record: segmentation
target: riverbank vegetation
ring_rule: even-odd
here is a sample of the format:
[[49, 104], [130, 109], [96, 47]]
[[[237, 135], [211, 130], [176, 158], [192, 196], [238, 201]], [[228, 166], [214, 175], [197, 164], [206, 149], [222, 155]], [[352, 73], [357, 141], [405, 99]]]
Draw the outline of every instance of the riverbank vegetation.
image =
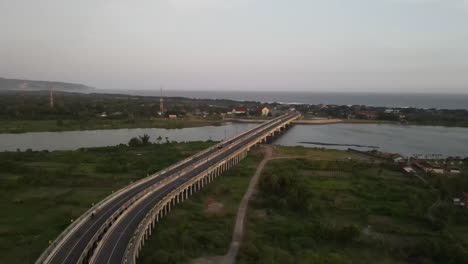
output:
[[344, 105], [306, 105], [302, 110], [306, 119], [321, 118], [336, 118], [341, 119], [345, 122], [354, 123], [371, 123], [394, 124], [426, 125], [454, 127], [468, 127], [468, 109], [422, 109], [411, 107], [403, 108], [399, 107], [395, 108], [372, 106], [354, 105], [350, 106]]
[[0, 152], [0, 254], [2, 263], [33, 263], [48, 246], [48, 241], [53, 240], [69, 225], [71, 220], [75, 219], [96, 203], [113, 192], [147, 175], [163, 169], [212, 145], [214, 142], [170, 143], [164, 143], [159, 144], [141, 144], [136, 147], [130, 147], [126, 145], [111, 147], [81, 149], [76, 151], [53, 151]]
[[110, 120], [94, 118], [93, 119], [83, 120], [64, 120], [60, 119], [56, 120], [5, 120], [1, 121], [0, 129], [0, 133], [14, 133], [37, 132], [58, 132], [65, 131], [88, 130], [120, 129], [129, 128], [157, 128], [174, 129], [192, 127], [210, 126], [223, 124], [221, 120], [205, 120], [194, 118], [165, 119], [163, 118], [144, 119], [124, 120]]
[[[468, 219], [468, 210], [455, 207], [447, 196], [439, 200], [440, 189], [437, 185], [433, 190], [415, 177], [403, 174], [391, 164], [362, 161], [351, 159], [338, 161], [315, 158], [294, 158], [302, 153], [313, 153], [313, 150], [300, 148], [281, 148], [281, 152], [292, 157], [292, 159], [283, 159], [271, 161], [262, 175], [259, 185], [259, 193], [249, 209], [246, 234], [242, 247], [238, 263], [429, 263], [468, 263], [468, 233], [465, 226]], [[456, 192], [454, 184], [448, 184], [452, 179], [439, 178], [449, 193]], [[460, 188], [468, 188], [467, 184]]]

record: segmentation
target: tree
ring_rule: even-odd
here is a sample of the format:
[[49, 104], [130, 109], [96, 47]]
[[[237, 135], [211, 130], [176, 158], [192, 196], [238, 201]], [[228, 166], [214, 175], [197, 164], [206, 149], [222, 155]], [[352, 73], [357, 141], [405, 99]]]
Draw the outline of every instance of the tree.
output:
[[166, 143], [167, 144], [169, 144], [170, 143], [169, 138], [170, 137], [165, 137]]
[[136, 137], [132, 137], [134, 138], [131, 138], [128, 144], [131, 147], [136, 147], [141, 145], [142, 143], [140, 139]]
[[161, 143], [162, 139], [161, 135], [160, 137], [159, 135], [156, 139], [159, 145]]
[[142, 145], [148, 145], [149, 143], [150, 136], [146, 134], [142, 135], [144, 136], [139, 136], [140, 140]]

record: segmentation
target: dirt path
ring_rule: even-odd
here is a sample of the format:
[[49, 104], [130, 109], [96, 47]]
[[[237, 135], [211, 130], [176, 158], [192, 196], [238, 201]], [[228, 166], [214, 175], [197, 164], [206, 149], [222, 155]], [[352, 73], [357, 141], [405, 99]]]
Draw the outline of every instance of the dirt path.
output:
[[264, 158], [257, 167], [256, 171], [250, 182], [247, 190], [243, 197], [238, 210], [232, 240], [229, 251], [224, 257], [222, 264], [235, 264], [236, 260], [242, 240], [244, 232], [244, 223], [246, 216], [249, 201], [252, 195], [259, 180], [261, 174], [266, 164], [271, 158], [273, 154], [273, 147], [270, 145], [264, 145], [263, 150], [265, 154]]
[[236, 263], [236, 260], [242, 240], [244, 232], [244, 224], [248, 207], [248, 203], [251, 198], [257, 184], [259, 180], [261, 174], [267, 162], [272, 159], [273, 154], [274, 150], [272, 145], [263, 145], [262, 147], [265, 155], [263, 159], [259, 164], [256, 169], [255, 173], [251, 179], [248, 188], [241, 201], [237, 213], [236, 220], [231, 243], [228, 253], [226, 255], [222, 256], [202, 257], [192, 261], [192, 264], [232, 264]]
[[248, 188], [242, 199], [237, 212], [236, 220], [231, 243], [228, 253], [223, 256], [212, 256], [202, 257], [192, 260], [190, 264], [235, 264], [238, 253], [242, 242], [244, 231], [244, 224], [248, 207], [248, 203], [252, 196], [261, 174], [266, 164], [272, 160], [305, 158], [306, 159], [314, 159], [307, 156], [279, 156], [275, 153], [274, 146], [270, 145], [263, 145], [262, 147], [265, 155], [263, 159], [257, 167], [255, 173], [250, 181]]

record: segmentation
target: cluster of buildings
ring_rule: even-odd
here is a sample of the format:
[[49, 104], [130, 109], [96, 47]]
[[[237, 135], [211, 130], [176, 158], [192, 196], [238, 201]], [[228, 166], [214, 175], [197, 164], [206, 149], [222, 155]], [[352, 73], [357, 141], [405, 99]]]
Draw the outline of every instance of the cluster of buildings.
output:
[[249, 111], [249, 109], [248, 109], [243, 106], [238, 106], [240, 107], [234, 107], [231, 111], [226, 113], [226, 115], [231, 116], [245, 116], [254, 114], [256, 116], [261, 116], [265, 117], [270, 116], [274, 113], [276, 113], [277, 109], [274, 109], [270, 110], [266, 105], [261, 108], [254, 109]]
[[411, 161], [414, 165], [423, 171], [427, 173], [438, 174], [459, 174], [461, 173], [461, 169], [456, 166], [462, 164], [463, 160], [452, 160], [454, 159], [449, 160], [449, 159], [441, 162], [437, 161], [434, 161], [431, 163], [425, 160], [418, 159], [412, 158]]
[[407, 173], [416, 173], [416, 169], [430, 174], [445, 175], [457, 175], [462, 173], [461, 166], [463, 166], [464, 161], [459, 157], [450, 157], [446, 159], [422, 159], [413, 157], [411, 158], [406, 158], [398, 154], [388, 153], [371, 150], [373, 151], [362, 152], [358, 151], [363, 154], [377, 158], [395, 163], [399, 167]]

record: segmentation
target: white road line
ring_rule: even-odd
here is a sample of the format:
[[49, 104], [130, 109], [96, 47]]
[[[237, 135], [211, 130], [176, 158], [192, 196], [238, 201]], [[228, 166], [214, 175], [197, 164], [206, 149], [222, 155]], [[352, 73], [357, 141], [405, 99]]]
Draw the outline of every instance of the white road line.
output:
[[141, 212], [154, 202], [153, 201], [161, 197], [159, 195], [155, 197], [137, 212], [127, 224], [123, 230], [120, 234], [119, 237], [114, 245], [113, 249], [112, 249], [111, 253], [107, 262], [109, 264], [117, 246], [122, 237], [125, 233], [129, 226]]

